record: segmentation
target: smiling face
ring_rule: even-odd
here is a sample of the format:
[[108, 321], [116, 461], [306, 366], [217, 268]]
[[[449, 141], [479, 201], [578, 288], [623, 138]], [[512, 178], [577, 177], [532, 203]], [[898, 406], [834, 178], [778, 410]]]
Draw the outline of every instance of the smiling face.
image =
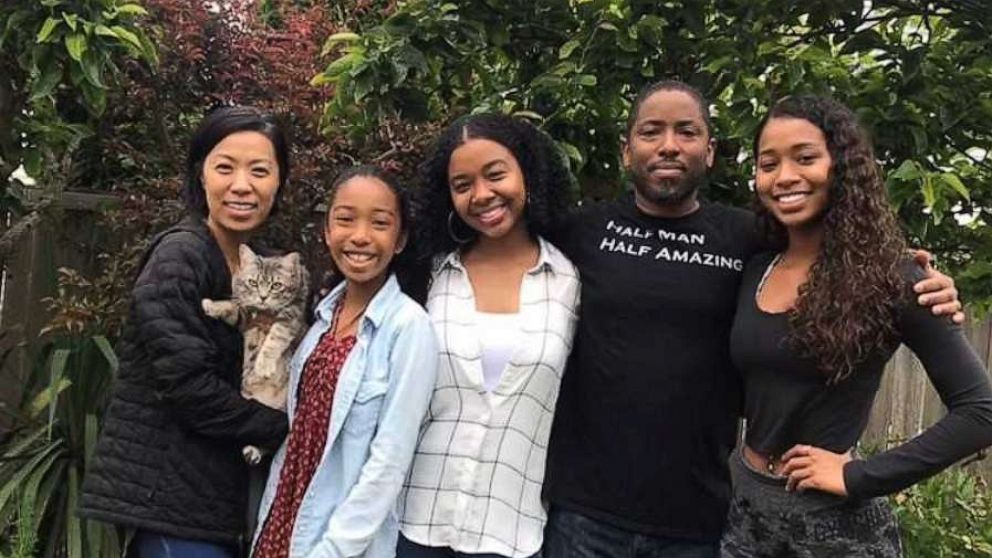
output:
[[402, 218], [397, 196], [387, 185], [375, 177], [358, 175], [337, 186], [329, 211], [325, 231], [325, 243], [337, 269], [350, 281], [357, 283], [380, 281], [384, 278], [393, 256], [403, 250], [407, 237], [402, 231]]
[[526, 192], [523, 173], [517, 160], [509, 150], [498, 142], [486, 139], [469, 139], [451, 153], [448, 169], [448, 181], [452, 202], [456, 213], [468, 226], [489, 238], [500, 238], [525, 226], [524, 215]]
[[208, 223], [213, 229], [226, 234], [242, 235], [259, 227], [269, 215], [279, 183], [279, 170], [273, 143], [261, 133], [250, 131], [231, 133], [213, 147], [203, 162], [202, 183], [205, 190], [208, 213]]
[[828, 206], [832, 159], [822, 130], [811, 122], [801, 118], [776, 117], [769, 120], [762, 131], [759, 140], [755, 180], [758, 198], [767, 210], [786, 228], [802, 228], [820, 224]]
[[709, 135], [698, 101], [686, 92], [677, 90], [659, 90], [646, 98], [640, 106], [623, 151], [623, 162], [632, 175], [638, 207], [650, 214], [656, 214], [695, 200], [696, 193], [705, 180], [707, 169], [713, 164], [714, 144]]

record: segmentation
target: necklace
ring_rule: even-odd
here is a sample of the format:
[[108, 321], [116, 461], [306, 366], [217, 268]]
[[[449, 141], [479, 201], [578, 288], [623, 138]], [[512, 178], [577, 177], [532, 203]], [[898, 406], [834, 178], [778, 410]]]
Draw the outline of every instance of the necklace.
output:
[[778, 253], [766, 268], [759, 282], [755, 292], [755, 300], [757, 300], [773, 270], [780, 264], [783, 258], [783, 253]]
[[346, 331], [362, 317], [370, 302], [371, 298], [352, 316], [347, 320], [341, 323], [340, 319], [345, 305], [346, 295], [343, 294], [336, 308], [333, 322], [331, 327], [331, 331], [334, 337], [338, 338], [341, 331]]

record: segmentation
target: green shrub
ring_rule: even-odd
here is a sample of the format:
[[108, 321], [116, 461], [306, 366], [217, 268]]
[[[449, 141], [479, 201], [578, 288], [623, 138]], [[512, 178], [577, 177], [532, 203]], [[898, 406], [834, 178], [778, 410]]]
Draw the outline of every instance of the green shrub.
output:
[[992, 494], [987, 483], [973, 473], [961, 468], [955, 467], [892, 497], [891, 500], [900, 523], [906, 558], [939, 558], [948, 557], [959, 558], [992, 556]]

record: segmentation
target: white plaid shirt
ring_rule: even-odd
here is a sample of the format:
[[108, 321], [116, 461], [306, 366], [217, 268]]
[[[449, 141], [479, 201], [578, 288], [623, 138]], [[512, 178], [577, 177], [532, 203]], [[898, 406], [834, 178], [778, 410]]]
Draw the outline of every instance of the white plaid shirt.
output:
[[467, 553], [492, 553], [514, 558], [523, 558], [537, 553], [542, 545], [546, 513], [541, 500], [547, 448], [554, 408], [576, 325], [580, 291], [577, 270], [559, 250], [541, 238], [539, 263], [524, 275], [520, 292], [520, 321], [525, 342], [516, 349], [493, 392], [484, 390], [479, 337], [486, 334], [475, 327], [475, 300], [468, 275], [456, 251], [448, 256], [434, 273], [427, 304], [439, 341], [440, 353], [437, 382], [428, 414], [423, 424], [412, 466], [398, 504], [402, 535], [421, 545], [444, 547]]

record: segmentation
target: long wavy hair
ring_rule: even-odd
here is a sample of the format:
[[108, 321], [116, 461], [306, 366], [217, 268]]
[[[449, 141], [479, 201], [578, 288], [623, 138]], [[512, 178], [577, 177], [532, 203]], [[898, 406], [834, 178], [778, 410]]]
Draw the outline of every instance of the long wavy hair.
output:
[[[473, 241], [478, 234], [459, 218], [453, 206], [448, 178], [448, 167], [453, 151], [471, 139], [486, 139], [500, 144], [512, 153], [521, 168], [527, 195], [524, 217], [528, 232], [533, 236], [546, 236], [557, 228], [566, 215], [570, 204], [573, 181], [562, 154], [550, 137], [525, 120], [498, 113], [481, 113], [464, 116], [456, 120], [442, 132], [419, 169], [419, 184], [414, 196], [414, 237], [421, 269], [429, 268], [430, 261]], [[426, 296], [426, 276], [420, 285], [408, 283], [407, 292], [416, 299], [421, 300]]]
[[[905, 239], [887, 199], [886, 190], [869, 139], [850, 109], [832, 99], [809, 95], [787, 97], [775, 104], [758, 126], [754, 139], [754, 155], [756, 161], [762, 131], [771, 118], [793, 118], [807, 120], [823, 132], [831, 159], [828, 205], [822, 217], [824, 233], [819, 255], [811, 267], [807, 281], [800, 287], [795, 309], [790, 314], [790, 341], [805, 357], [814, 359], [831, 384], [848, 377], [858, 365], [880, 349], [891, 346], [897, 339], [895, 311], [908, 295], [906, 282], [900, 270], [907, 258]], [[755, 203], [759, 221], [774, 246], [784, 248], [788, 242], [785, 229], [761, 203]]]

